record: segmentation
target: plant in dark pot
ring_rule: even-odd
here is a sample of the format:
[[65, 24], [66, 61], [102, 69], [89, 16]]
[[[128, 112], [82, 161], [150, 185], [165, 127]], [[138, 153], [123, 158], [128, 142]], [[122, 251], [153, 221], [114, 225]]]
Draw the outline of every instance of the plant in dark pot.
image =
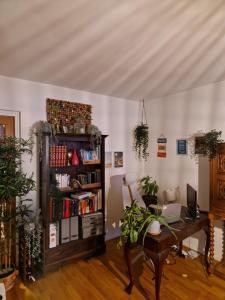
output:
[[217, 131], [214, 129], [206, 133], [201, 136], [195, 136], [195, 154], [199, 154], [203, 156], [208, 156], [209, 159], [211, 159], [215, 158], [218, 152], [219, 146], [219, 144], [223, 142], [222, 138], [221, 137], [222, 131]]
[[139, 180], [139, 186], [138, 188], [141, 194], [147, 208], [150, 204], [157, 204], [157, 195], [159, 188], [158, 183], [157, 185], [156, 180], [154, 180], [148, 175]]
[[[32, 144], [31, 140], [26, 140], [13, 137], [1, 137], [0, 140], [0, 213], [0, 277], [2, 278], [10, 276], [10, 274], [14, 272], [16, 261], [15, 249], [16, 233], [16, 225], [18, 214], [16, 203], [16, 198], [22, 201], [29, 200], [24, 197], [35, 188], [35, 183], [31, 175], [27, 175], [22, 169], [22, 156], [26, 154], [31, 154], [31, 148]], [[24, 215], [26, 212], [24, 209], [23, 211]]]
[[149, 140], [149, 128], [147, 122], [145, 108], [144, 104], [144, 100], [143, 99], [142, 114], [142, 119], [140, 123], [134, 129], [134, 133], [133, 131], [134, 136], [133, 147], [137, 157], [139, 160], [143, 159], [146, 161], [149, 156], [148, 148]]

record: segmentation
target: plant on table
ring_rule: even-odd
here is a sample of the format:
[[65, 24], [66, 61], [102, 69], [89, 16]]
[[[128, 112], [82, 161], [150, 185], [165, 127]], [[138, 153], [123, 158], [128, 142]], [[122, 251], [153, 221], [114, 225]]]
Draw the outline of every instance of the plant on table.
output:
[[157, 185], [156, 180], [154, 180], [148, 175], [139, 180], [139, 185], [138, 190], [139, 190], [146, 205], [147, 208], [150, 204], [157, 204], [157, 195], [159, 188], [158, 183]]

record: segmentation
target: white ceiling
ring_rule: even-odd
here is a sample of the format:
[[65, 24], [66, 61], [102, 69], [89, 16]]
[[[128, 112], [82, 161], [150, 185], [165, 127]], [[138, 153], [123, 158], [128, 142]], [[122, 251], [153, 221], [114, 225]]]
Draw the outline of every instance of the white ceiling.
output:
[[93, 0], [0, 0], [0, 74], [7, 76], [48, 83], [66, 87], [135, 100], [156, 98], [210, 83], [225, 80], [225, 0]]

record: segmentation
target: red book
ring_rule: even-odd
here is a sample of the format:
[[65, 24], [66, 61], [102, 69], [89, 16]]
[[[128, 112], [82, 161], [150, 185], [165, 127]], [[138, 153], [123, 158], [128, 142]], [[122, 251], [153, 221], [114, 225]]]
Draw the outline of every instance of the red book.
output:
[[63, 218], [69, 218], [70, 216], [70, 202], [71, 204], [70, 198], [64, 198], [63, 201], [64, 201], [64, 205], [63, 210], [64, 208], [63, 213]]

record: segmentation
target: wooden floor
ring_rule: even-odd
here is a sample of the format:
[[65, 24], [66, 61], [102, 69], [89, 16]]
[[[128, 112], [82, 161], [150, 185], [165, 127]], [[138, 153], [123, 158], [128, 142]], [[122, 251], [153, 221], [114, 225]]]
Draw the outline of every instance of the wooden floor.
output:
[[[131, 295], [126, 294], [124, 290], [128, 282], [127, 271], [123, 256], [122, 250], [118, 250], [116, 246], [116, 240], [107, 241], [107, 251], [105, 255], [85, 261], [81, 260], [65, 266], [56, 272], [49, 273], [43, 278], [25, 288], [18, 281], [14, 288], [7, 293], [7, 300], [72, 300], [83, 299], [100, 300], [104, 299], [111, 300], [121, 300], [130, 299], [128, 300], [154, 299], [154, 285], [153, 274], [146, 262], [142, 264], [140, 260], [135, 263], [136, 275], [141, 274], [139, 282], [137, 281]], [[176, 258], [176, 263], [172, 265], [165, 265], [161, 288], [161, 300], [182, 300], [186, 299], [205, 300], [225, 300], [225, 281], [213, 275], [208, 278], [200, 261], [200, 258], [195, 259], [187, 258]], [[181, 275], [186, 273], [187, 277]], [[169, 262], [173, 262], [172, 257]]]

